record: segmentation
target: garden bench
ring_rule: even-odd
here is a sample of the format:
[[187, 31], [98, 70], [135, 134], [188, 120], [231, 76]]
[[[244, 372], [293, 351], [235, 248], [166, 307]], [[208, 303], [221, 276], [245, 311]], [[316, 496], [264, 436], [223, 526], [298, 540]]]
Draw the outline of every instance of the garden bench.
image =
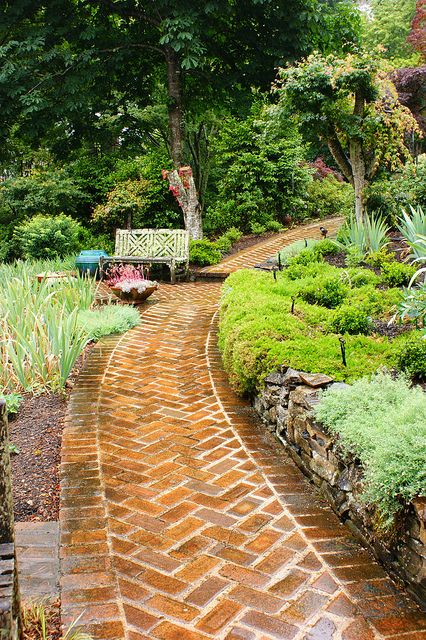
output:
[[185, 274], [188, 270], [189, 260], [189, 232], [182, 229], [132, 229], [128, 230], [118, 229], [116, 233], [115, 253], [113, 257], [100, 257], [100, 269], [103, 274], [103, 264], [114, 262], [150, 264], [164, 264], [169, 266], [172, 284], [176, 283], [176, 273], [177, 267], [183, 267]]

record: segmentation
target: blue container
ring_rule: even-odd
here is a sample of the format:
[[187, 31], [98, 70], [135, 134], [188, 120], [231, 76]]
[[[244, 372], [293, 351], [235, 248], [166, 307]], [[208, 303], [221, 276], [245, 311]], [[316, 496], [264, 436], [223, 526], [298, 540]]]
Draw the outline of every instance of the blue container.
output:
[[84, 250], [76, 257], [75, 262], [76, 266], [81, 274], [85, 274], [89, 273], [92, 277], [99, 274], [99, 257], [109, 257], [105, 251], [101, 250]]

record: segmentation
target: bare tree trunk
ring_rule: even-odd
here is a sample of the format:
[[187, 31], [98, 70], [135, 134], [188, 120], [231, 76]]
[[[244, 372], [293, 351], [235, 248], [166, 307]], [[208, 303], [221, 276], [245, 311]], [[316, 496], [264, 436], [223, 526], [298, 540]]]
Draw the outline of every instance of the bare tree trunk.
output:
[[7, 601], [5, 607], [0, 607], [0, 637], [5, 640], [15, 640], [22, 636], [21, 610], [16, 557], [14, 542], [14, 523], [12, 489], [12, 482], [8, 428], [5, 400], [0, 400], [0, 563], [10, 563], [13, 568], [12, 572], [13, 580], [11, 585], [11, 599]]
[[189, 231], [191, 239], [202, 239], [203, 235], [202, 224], [201, 209], [191, 168], [189, 166], [168, 172], [164, 172], [163, 176], [168, 178], [171, 191], [176, 198], [183, 212], [184, 216], [185, 228]]
[[183, 114], [182, 95], [181, 72], [179, 59], [177, 54], [171, 47], [167, 47], [165, 53], [167, 68], [168, 98], [169, 99], [168, 110], [170, 138], [170, 151], [174, 167], [179, 167], [182, 162], [183, 150]]

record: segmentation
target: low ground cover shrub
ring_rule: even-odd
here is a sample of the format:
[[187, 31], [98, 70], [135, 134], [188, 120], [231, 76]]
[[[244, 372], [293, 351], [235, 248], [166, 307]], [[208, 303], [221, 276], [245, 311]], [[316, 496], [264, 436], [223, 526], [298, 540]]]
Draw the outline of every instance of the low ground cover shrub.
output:
[[400, 370], [404, 371], [411, 377], [422, 381], [426, 381], [426, 333], [423, 331], [416, 331], [411, 333], [407, 339], [401, 342], [396, 352], [396, 364]]
[[388, 262], [382, 265], [381, 272], [383, 281], [390, 286], [393, 287], [408, 285], [416, 271], [415, 267], [409, 264], [401, 263], [394, 261]]
[[[241, 393], [251, 393], [260, 388], [264, 377], [283, 364], [305, 371], [326, 373], [338, 380], [352, 381], [375, 371], [381, 366], [395, 366], [395, 349], [405, 337], [399, 336], [392, 340], [376, 334], [364, 335], [367, 329], [367, 318], [389, 320], [392, 308], [401, 297], [400, 289], [393, 288], [379, 291], [368, 279], [378, 280], [378, 276], [369, 272], [366, 285], [354, 286], [351, 282], [359, 274], [360, 280], [366, 269], [342, 270], [323, 262], [316, 262], [305, 265], [296, 264], [279, 273], [275, 282], [270, 274], [253, 270], [242, 270], [231, 275], [224, 284], [221, 303], [219, 340], [225, 367], [235, 388]], [[311, 288], [315, 288], [319, 279], [333, 282], [332, 291], [335, 283], [339, 294], [346, 288], [347, 295], [341, 299], [342, 305], [333, 310], [317, 304], [310, 304], [299, 295], [301, 291]], [[343, 365], [340, 352], [339, 333], [344, 330], [346, 344], [347, 366]], [[355, 317], [348, 311], [348, 306], [362, 311], [364, 315]], [[333, 328], [332, 323], [339, 311], [339, 324]], [[296, 267], [299, 277], [293, 278]], [[290, 312], [294, 301], [294, 313]]]
[[113, 305], [108, 305], [92, 310], [88, 309], [80, 312], [78, 318], [78, 322], [87, 332], [89, 339], [98, 341], [101, 337], [113, 334], [122, 333], [136, 326], [140, 323], [140, 315], [137, 309], [131, 306]]
[[310, 239], [303, 240], [298, 240], [290, 244], [279, 251], [277, 255], [277, 260], [280, 255], [280, 260], [282, 265], [288, 265], [292, 258], [294, 258], [301, 253], [304, 249], [311, 249], [315, 246], [320, 243], [317, 239]]
[[330, 328], [334, 333], [355, 335], [358, 334], [362, 334], [366, 335], [370, 334], [373, 326], [371, 318], [364, 309], [348, 306], [342, 306], [335, 314], [330, 323]]
[[411, 387], [403, 377], [395, 378], [385, 373], [380, 373], [370, 378], [364, 378], [345, 388], [331, 388], [323, 393], [315, 415], [331, 433], [338, 435], [343, 450], [359, 457], [365, 472], [365, 481], [363, 496], [366, 504], [374, 504], [380, 515], [380, 525], [386, 528], [392, 525], [395, 514], [414, 497], [426, 495], [426, 395], [421, 388]]

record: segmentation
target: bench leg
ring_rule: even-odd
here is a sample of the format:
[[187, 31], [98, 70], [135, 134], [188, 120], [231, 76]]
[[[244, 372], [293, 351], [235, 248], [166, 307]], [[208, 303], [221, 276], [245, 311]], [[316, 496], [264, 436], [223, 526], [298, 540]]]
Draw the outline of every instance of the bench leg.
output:
[[176, 282], [176, 274], [175, 263], [173, 260], [170, 264], [171, 283], [171, 284], [175, 284]]

